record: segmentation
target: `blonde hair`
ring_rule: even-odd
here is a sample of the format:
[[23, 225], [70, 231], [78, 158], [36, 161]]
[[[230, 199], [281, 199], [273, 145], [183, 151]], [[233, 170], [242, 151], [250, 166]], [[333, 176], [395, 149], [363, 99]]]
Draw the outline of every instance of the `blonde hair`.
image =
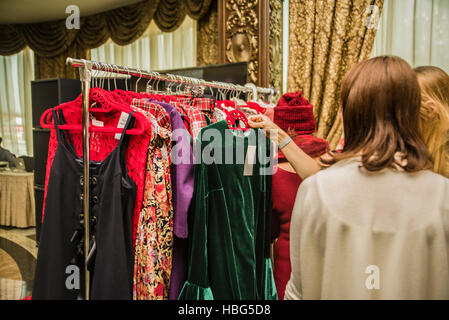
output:
[[419, 127], [421, 135], [429, 150], [433, 164], [433, 171], [449, 178], [449, 75], [439, 68], [431, 66], [424, 66], [415, 69], [421, 90], [422, 102], [420, 112], [420, 123]]

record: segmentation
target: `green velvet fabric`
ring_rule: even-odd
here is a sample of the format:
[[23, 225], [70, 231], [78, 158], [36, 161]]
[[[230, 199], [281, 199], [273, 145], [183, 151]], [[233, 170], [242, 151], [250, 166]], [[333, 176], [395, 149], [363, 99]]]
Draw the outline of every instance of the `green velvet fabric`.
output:
[[[256, 154], [260, 154], [265, 158], [272, 153], [272, 145], [263, 133], [253, 129], [240, 137], [236, 133], [241, 131], [230, 130], [225, 120], [203, 128], [199, 136], [208, 141], [204, 142], [197, 138], [195, 157], [203, 156], [201, 163], [195, 165], [195, 183], [194, 196], [189, 215], [189, 237], [190, 241], [188, 277], [178, 299], [196, 300], [201, 299], [236, 300], [247, 299], [254, 300], [277, 299], [270, 257], [270, 225], [271, 203], [271, 177], [270, 170], [264, 173], [259, 170], [265, 166], [256, 155], [251, 175], [244, 176], [244, 162], [249, 145], [257, 146]], [[221, 138], [205, 138], [212, 130], [221, 134]], [[213, 155], [214, 163], [208, 164], [204, 159], [204, 153]], [[245, 153], [240, 155], [240, 164], [235, 163], [237, 159], [236, 152], [239, 148]], [[233, 164], [225, 164], [225, 159], [230, 157], [234, 158]]]

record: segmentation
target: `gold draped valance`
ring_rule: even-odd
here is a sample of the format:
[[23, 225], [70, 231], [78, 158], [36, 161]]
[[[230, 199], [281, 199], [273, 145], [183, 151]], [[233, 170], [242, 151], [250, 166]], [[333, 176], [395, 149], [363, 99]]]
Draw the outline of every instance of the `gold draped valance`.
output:
[[75, 47], [86, 50], [98, 47], [110, 38], [118, 45], [124, 45], [132, 43], [142, 35], [153, 18], [156, 24], [162, 31], [170, 32], [179, 27], [187, 14], [194, 19], [199, 20], [208, 12], [212, 0], [147, 0], [138, 3], [86, 17], [80, 18], [80, 29], [67, 29], [64, 20], [40, 23], [9, 25], [0, 25], [0, 55], [9, 55], [18, 53], [28, 45], [39, 57], [53, 57], [63, 54], [70, 48]]

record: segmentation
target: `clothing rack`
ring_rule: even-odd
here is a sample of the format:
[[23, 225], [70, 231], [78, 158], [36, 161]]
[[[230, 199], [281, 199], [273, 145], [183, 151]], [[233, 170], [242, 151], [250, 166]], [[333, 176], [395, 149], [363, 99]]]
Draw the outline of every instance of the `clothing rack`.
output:
[[174, 82], [178, 83], [191, 84], [219, 89], [232, 90], [239, 91], [243, 93], [251, 93], [256, 89], [257, 93], [274, 95], [278, 94], [278, 90], [271, 88], [267, 88], [257, 87], [251, 84], [245, 86], [222, 82], [211, 82], [200, 79], [189, 77], [170, 74], [161, 74], [157, 72], [145, 71], [138, 69], [125, 67], [88, 60], [71, 58], [69, 57], [66, 62], [67, 65], [75, 67], [84, 67], [91, 70], [95, 70], [138, 77], [141, 78], [160, 80], [168, 82]]
[[255, 93], [268, 94], [273, 96], [278, 94], [278, 90], [271, 88], [267, 88], [257, 87], [253, 84], [248, 84], [244, 86], [221, 82], [211, 82], [200, 79], [170, 74], [159, 74], [158, 72], [144, 71], [138, 69], [125, 67], [88, 60], [68, 57], [66, 61], [67, 65], [80, 68], [80, 79], [82, 83], [82, 96], [83, 106], [82, 110], [83, 144], [83, 166], [84, 170], [83, 183], [83, 189], [84, 195], [83, 200], [84, 222], [84, 264], [85, 286], [85, 299], [89, 301], [90, 293], [90, 280], [89, 271], [87, 267], [87, 260], [90, 247], [90, 235], [89, 224], [90, 220], [89, 209], [89, 187], [90, 183], [89, 174], [89, 134], [88, 130], [89, 122], [89, 94], [92, 76], [92, 70], [104, 71], [110, 73], [120, 74], [142, 78], [158, 80], [183, 84], [187, 84], [226, 90], [243, 93]]

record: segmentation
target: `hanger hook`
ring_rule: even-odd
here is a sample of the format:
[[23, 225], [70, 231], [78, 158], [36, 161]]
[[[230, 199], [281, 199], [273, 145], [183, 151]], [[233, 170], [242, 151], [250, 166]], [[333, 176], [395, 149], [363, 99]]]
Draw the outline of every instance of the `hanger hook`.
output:
[[109, 66], [106, 62], [105, 66], [106, 70], [105, 75], [105, 82], [104, 86], [106, 89], [106, 83], [110, 84], [109, 83]]
[[151, 86], [150, 84], [149, 86], [150, 80], [151, 82], [153, 75], [154, 77], [153, 72], [149, 71], [150, 75], [150, 76], [147, 82], [146, 83], [146, 87], [145, 85], [146, 90], [145, 90], [148, 94], [149, 92], [149, 88], [151, 88]]
[[108, 80], [108, 91], [112, 90], [111, 89], [111, 82], [110, 84], [111, 76], [111, 68], [109, 64], [107, 62], [106, 67], [108, 68], [108, 72], [106, 76]]
[[170, 80], [168, 88], [169, 89], [169, 93], [172, 94], [173, 94], [172, 88], [174, 84], [174, 80], [175, 80], [173, 75], [169, 74], [168, 75], [168, 76]]
[[222, 88], [219, 84], [214, 81], [213, 83], [217, 84], [217, 99], [222, 100], [223, 100]]
[[95, 63], [92, 63], [92, 69], [91, 78], [90, 87], [93, 88], [95, 83], [94, 80], [95, 82], [94, 74], [95, 76], [95, 68], [94, 70]]
[[156, 76], [154, 80], [155, 80], [156, 92], [157, 94], [159, 91], [159, 84], [161, 80], [160, 74], [159, 73], [155, 71], [154, 73]]
[[228, 85], [226, 82], [224, 91], [225, 97], [226, 100], [228, 97], [229, 87], [229, 83]]
[[142, 77], [142, 73], [140, 68], [138, 68], [139, 73], [139, 77], [137, 81], [136, 82], [136, 87], [135, 91], [138, 92], [138, 84], [140, 80]]
[[95, 63], [97, 68], [96, 71], [96, 73], [95, 78], [96, 76], [95, 84], [96, 82], [96, 87], [100, 87], [100, 83], [101, 79], [100, 75], [101, 73], [101, 67], [100, 63], [97, 62]]
[[184, 94], [187, 95], [192, 91], [193, 85], [193, 80], [191, 78], [187, 77], [181, 77], [181, 81], [180, 83], [185, 85], [184, 88]]
[[130, 77], [129, 68], [127, 67], [125, 67], [127, 74], [128, 75], [125, 80], [125, 88], [127, 92], [128, 90], [128, 81]]
[[216, 89], [215, 96], [216, 100], [219, 100], [219, 89], [220, 91], [219, 87], [216, 86], [215, 89]]
[[111, 70], [112, 70], [112, 68], [110, 64], [107, 64], [108, 70], [108, 91], [110, 91], [110, 79], [111, 79], [113, 74]]
[[93, 62], [93, 65], [95, 68], [92, 68], [93, 71], [92, 74], [91, 88], [95, 87], [95, 79], [96, 81], [95, 77], [97, 70], [96, 71], [96, 62]]
[[101, 69], [102, 73], [100, 79], [101, 77], [100, 84], [100, 88], [102, 88], [102, 90], [104, 86], [105, 72], [105, 64], [103, 63], [101, 63]]
[[97, 62], [96, 63], [97, 68], [96, 81], [96, 85], [97, 87], [101, 87], [101, 64]]
[[193, 96], [196, 97], [198, 96], [199, 92], [198, 79], [191, 78], [192, 87], [191, 91]]
[[169, 79], [165, 79], [166, 82], [168, 82], [168, 84], [166, 84], [166, 90], [167, 94], [169, 94], [171, 90], [170, 89], [171, 82], [171, 78], [170, 74], [168, 74], [165, 76]]
[[253, 97], [252, 95], [252, 98], [255, 102], [256, 101], [258, 97], [257, 88], [253, 83], [248, 83], [244, 85], [246, 86], [244, 87], [247, 87], [251, 89]]
[[109, 63], [105, 65], [109, 66], [108, 67], [108, 91], [112, 90], [111, 89], [111, 77], [112, 79], [111, 65]]
[[203, 87], [209, 88], [209, 89], [211, 93], [212, 97], [214, 97], [213, 87], [211, 86], [207, 86], [204, 80], [203, 82]]
[[[171, 89], [175, 86], [177, 80], [175, 75], [171, 75], [172, 80], [173, 80], [171, 84], [172, 84]], [[174, 91], [173, 93], [175, 93]]]
[[189, 80], [191, 87], [190, 89], [193, 95], [196, 96], [197, 94], [198, 84], [197, 79], [191, 78], [187, 79]]
[[115, 70], [117, 71], [114, 77], [114, 82], [115, 90], [117, 90], [117, 83], [116, 81], [119, 73], [119, 69], [117, 65], [113, 64], [112, 67], [113, 65], [113, 71], [115, 66]]
[[180, 90], [181, 86], [183, 83], [182, 79], [180, 79], [182, 78], [176, 75], [174, 75], [177, 82], [177, 85], [175, 91], [177, 95], [179, 95], [181, 91]]

